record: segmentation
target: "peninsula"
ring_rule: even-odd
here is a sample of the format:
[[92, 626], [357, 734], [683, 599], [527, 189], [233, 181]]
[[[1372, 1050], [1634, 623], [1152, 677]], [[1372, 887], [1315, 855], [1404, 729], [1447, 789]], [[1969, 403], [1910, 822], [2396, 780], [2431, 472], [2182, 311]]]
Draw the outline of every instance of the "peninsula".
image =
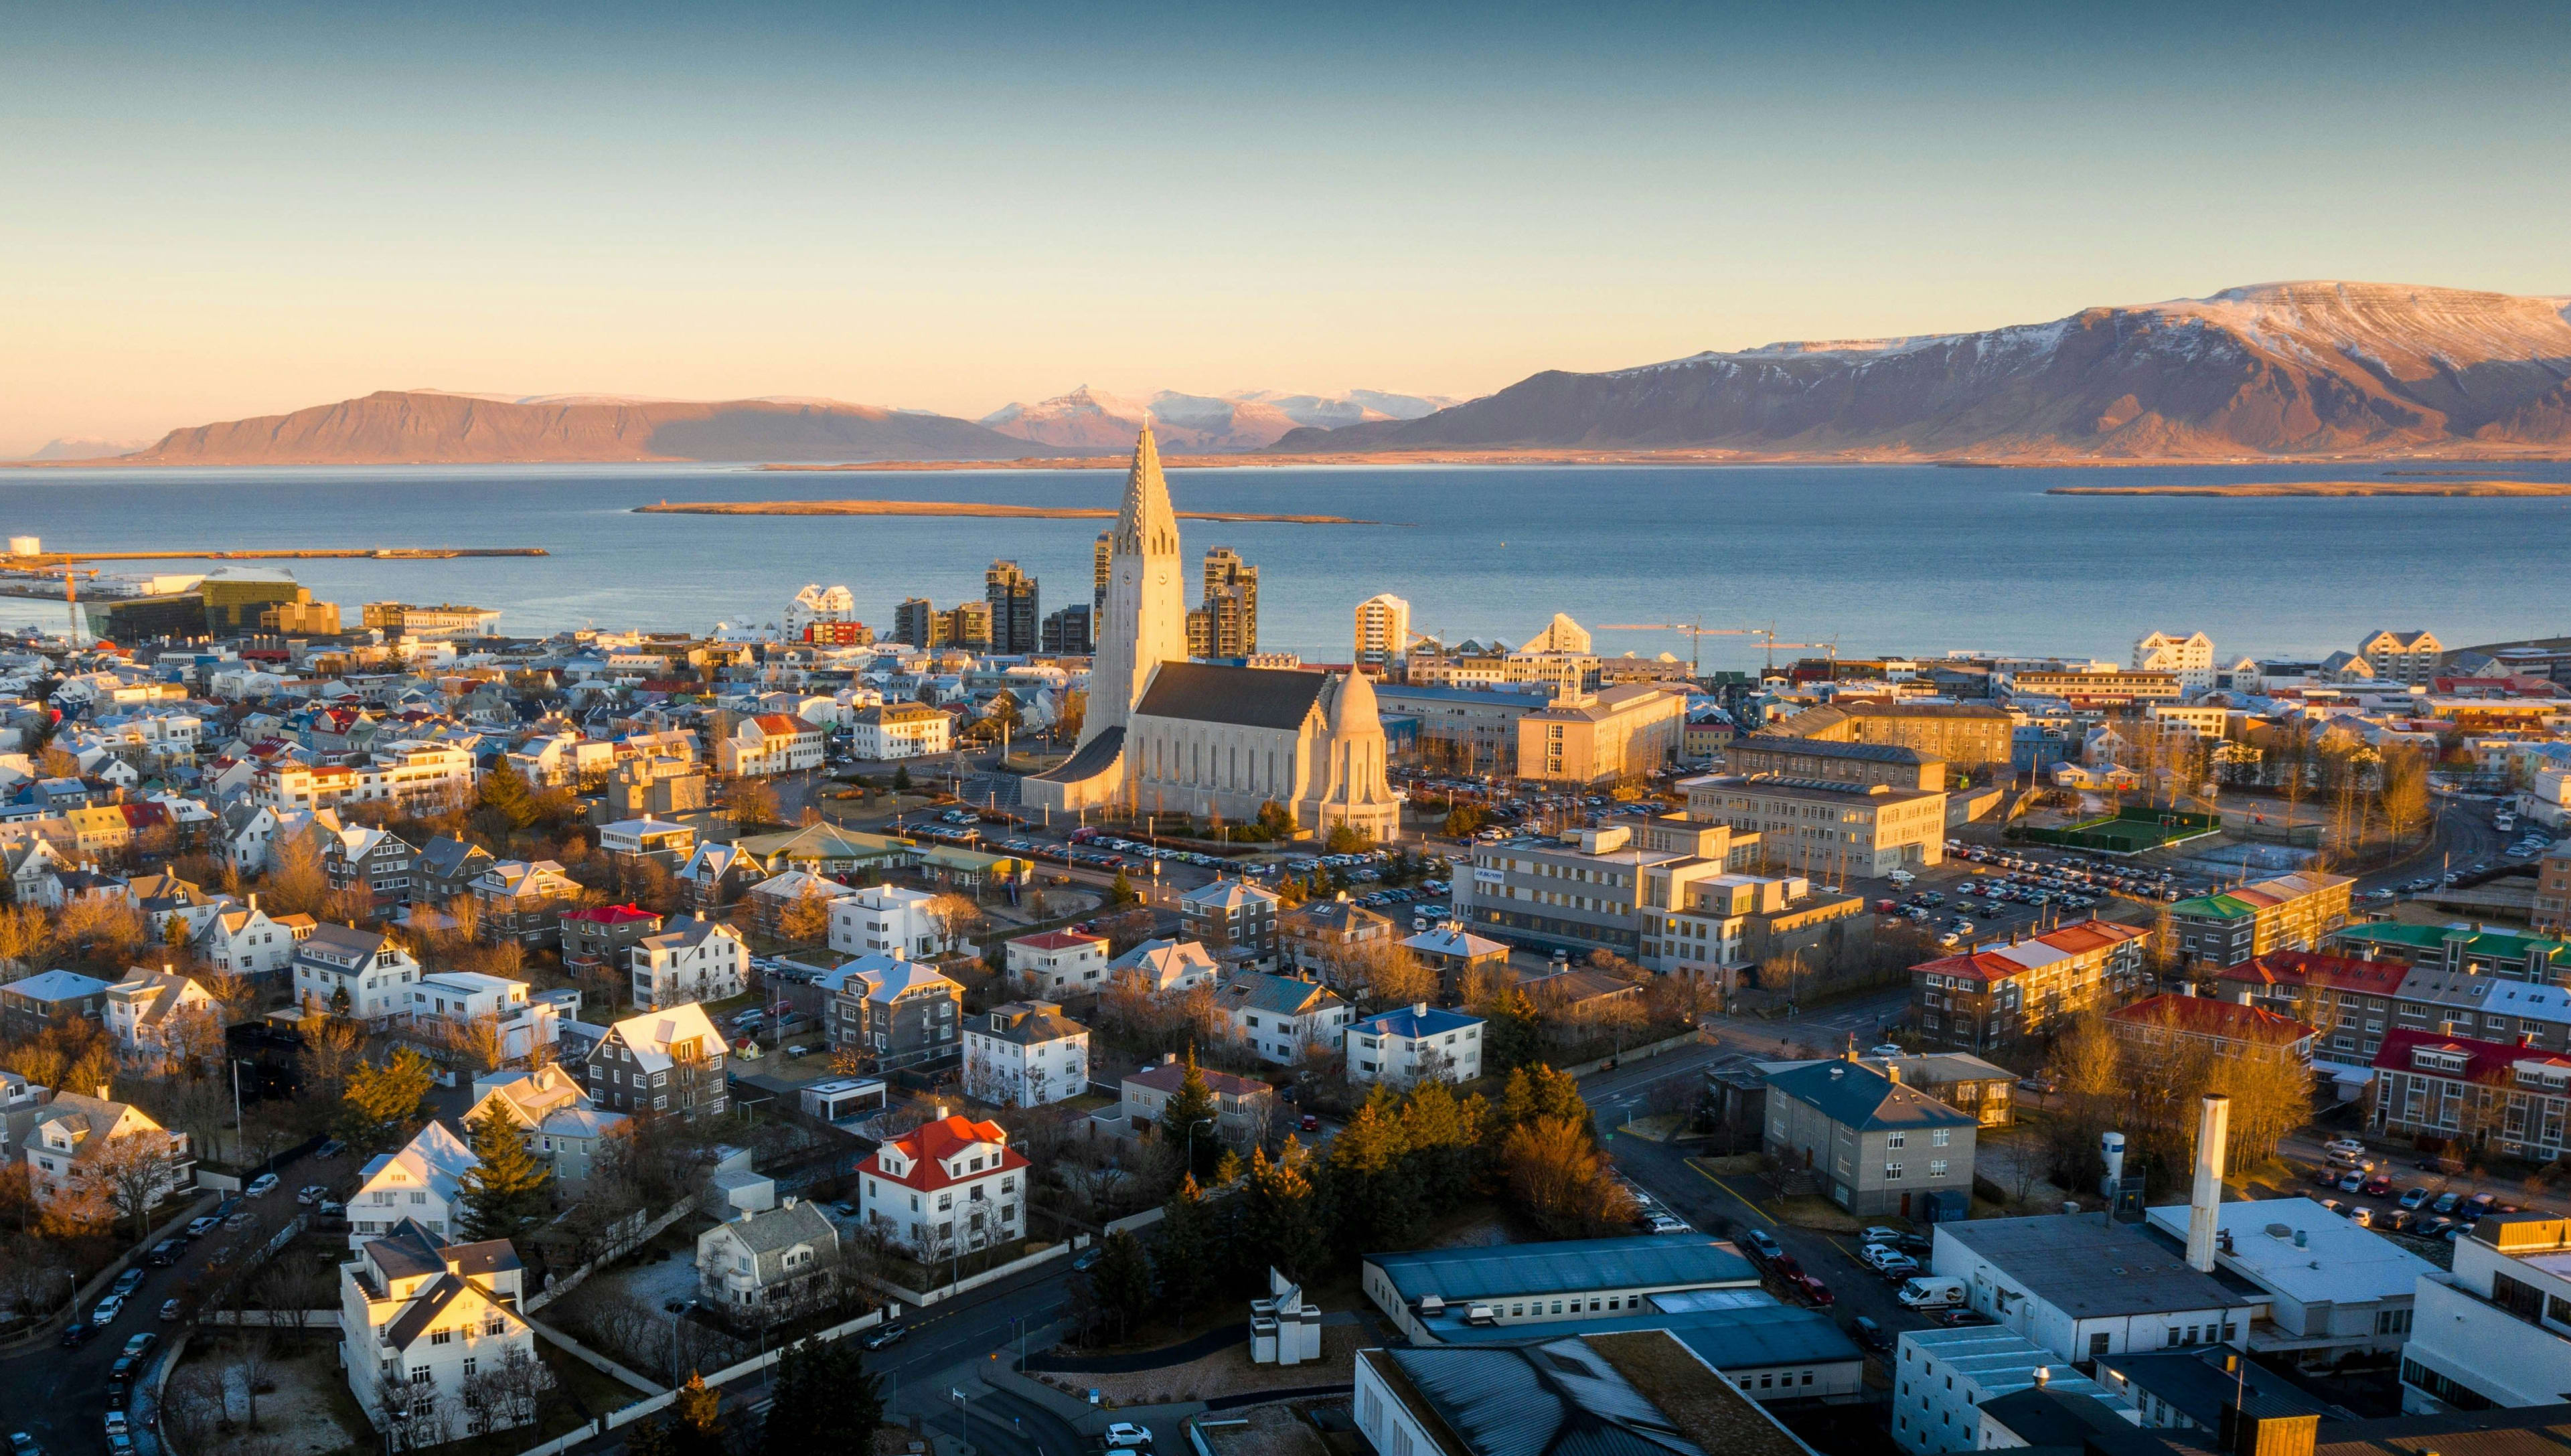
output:
[[[1109, 508], [1032, 506], [969, 502], [849, 499], [731, 502], [659, 502], [633, 508], [636, 513], [717, 515], [833, 516], [848, 517], [950, 517], [1064, 519], [1109, 519], [1119, 513]], [[1178, 511], [1179, 517], [1223, 522], [1381, 525], [1390, 523], [1331, 515], [1207, 511]]]
[[2151, 485], [2053, 486], [2044, 493], [2052, 495], [2146, 495], [2248, 498], [2436, 497], [2571, 497], [2571, 483], [2510, 480], [2379, 479], [2306, 482], [2252, 482], [2211, 485]]

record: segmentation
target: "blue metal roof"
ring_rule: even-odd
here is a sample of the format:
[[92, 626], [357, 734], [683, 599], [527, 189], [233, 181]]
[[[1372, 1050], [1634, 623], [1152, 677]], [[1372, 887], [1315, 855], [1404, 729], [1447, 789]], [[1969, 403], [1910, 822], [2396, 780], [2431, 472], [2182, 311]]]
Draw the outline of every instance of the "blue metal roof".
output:
[[1414, 1006], [1383, 1013], [1357, 1022], [1351, 1030], [1364, 1035], [1385, 1035], [1413, 1038], [1437, 1035], [1481, 1024], [1482, 1019], [1447, 1010], [1429, 1007], [1424, 1013]]
[[1542, 1324], [1440, 1325], [1434, 1331], [1441, 1343], [1476, 1344], [1527, 1340], [1536, 1330], [1545, 1338], [1664, 1328], [1717, 1369], [1725, 1372], [1859, 1361], [1863, 1355], [1830, 1316], [1818, 1310], [1787, 1305], [1763, 1295], [1765, 1302], [1737, 1307], [1671, 1312], [1602, 1313], [1578, 1319], [1550, 1320]]
[[1363, 1260], [1380, 1268], [1406, 1302], [1434, 1293], [1449, 1303], [1595, 1289], [1756, 1285], [1760, 1276], [1748, 1259], [1708, 1234], [1663, 1234], [1370, 1253]]

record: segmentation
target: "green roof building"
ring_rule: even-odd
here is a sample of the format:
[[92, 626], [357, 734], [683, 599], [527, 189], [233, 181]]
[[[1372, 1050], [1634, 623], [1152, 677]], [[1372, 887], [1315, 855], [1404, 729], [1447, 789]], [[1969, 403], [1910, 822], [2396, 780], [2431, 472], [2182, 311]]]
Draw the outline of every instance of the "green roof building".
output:
[[2571, 984], [2571, 943], [2515, 931], [2495, 930], [2472, 924], [2432, 925], [2374, 922], [2343, 926], [2330, 936], [2332, 946], [2343, 954], [2398, 961], [2415, 966], [2491, 975], [2541, 984]]

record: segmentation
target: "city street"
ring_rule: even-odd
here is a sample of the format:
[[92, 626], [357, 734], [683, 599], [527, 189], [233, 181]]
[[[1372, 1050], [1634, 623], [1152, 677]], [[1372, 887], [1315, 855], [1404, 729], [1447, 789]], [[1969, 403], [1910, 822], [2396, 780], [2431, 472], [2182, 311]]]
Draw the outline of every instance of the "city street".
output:
[[[6, 1410], [7, 1430], [27, 1432], [54, 1455], [104, 1448], [108, 1372], [129, 1337], [147, 1330], [162, 1336], [151, 1365], [167, 1357], [169, 1341], [184, 1325], [157, 1318], [164, 1301], [180, 1296], [185, 1316], [196, 1313], [197, 1283], [218, 1249], [254, 1250], [303, 1211], [294, 1202], [294, 1191], [305, 1184], [324, 1183], [349, 1169], [347, 1158], [320, 1162], [308, 1156], [277, 1168], [278, 1188], [261, 1199], [244, 1201], [242, 1207], [256, 1221], [246, 1228], [221, 1227], [188, 1243], [173, 1266], [159, 1268], [138, 1260], [147, 1275], [126, 1301], [119, 1317], [76, 1350], [64, 1350], [53, 1336], [0, 1357], [0, 1410]], [[158, 1446], [138, 1419], [138, 1446], [149, 1456]], [[136, 1389], [149, 1389], [153, 1383], [149, 1373], [137, 1377]], [[94, 1308], [84, 1305], [76, 1316], [86, 1322]]]

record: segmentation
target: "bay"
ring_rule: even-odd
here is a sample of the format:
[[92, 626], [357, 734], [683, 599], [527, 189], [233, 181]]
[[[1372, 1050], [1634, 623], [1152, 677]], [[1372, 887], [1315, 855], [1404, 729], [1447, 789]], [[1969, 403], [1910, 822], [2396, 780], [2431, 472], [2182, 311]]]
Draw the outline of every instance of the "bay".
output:
[[[1189, 561], [1228, 545], [1259, 567], [1262, 647], [1344, 662], [1356, 603], [1380, 591], [1409, 599], [1416, 631], [1519, 641], [1561, 611], [1588, 625], [1696, 622], [1733, 629], [1774, 624], [1782, 643], [1835, 643], [1840, 656], [1976, 651], [2122, 658], [2145, 630], [2208, 631], [2224, 655], [2324, 656], [2377, 629], [2427, 628], [2452, 645], [2571, 633], [2571, 499], [2048, 497], [2048, 486], [2354, 479], [2397, 471], [2571, 481], [2571, 467], [2401, 464], [1987, 469], [1860, 465], [1231, 468], [1169, 472], [1179, 509], [1336, 514], [1384, 525], [1180, 522]], [[1012, 558], [1041, 579], [1044, 610], [1087, 599], [1098, 521], [636, 515], [652, 501], [884, 498], [1114, 507], [1123, 471], [771, 472], [726, 465], [0, 471], [0, 532], [42, 535], [49, 550], [200, 550], [279, 547], [534, 546], [547, 558], [277, 562], [353, 620], [362, 601], [461, 602], [501, 610], [503, 632], [771, 623], [804, 583], [848, 584], [865, 621], [883, 631], [901, 598], [977, 598], [990, 560]], [[1689, 654], [1678, 633], [1597, 630], [1600, 651]], [[1708, 667], [1751, 668], [1764, 654], [1753, 637], [1716, 637], [1704, 644]], [[0, 598], [0, 621], [58, 626], [60, 607]], [[175, 562], [108, 565], [113, 573], [203, 569]]]

